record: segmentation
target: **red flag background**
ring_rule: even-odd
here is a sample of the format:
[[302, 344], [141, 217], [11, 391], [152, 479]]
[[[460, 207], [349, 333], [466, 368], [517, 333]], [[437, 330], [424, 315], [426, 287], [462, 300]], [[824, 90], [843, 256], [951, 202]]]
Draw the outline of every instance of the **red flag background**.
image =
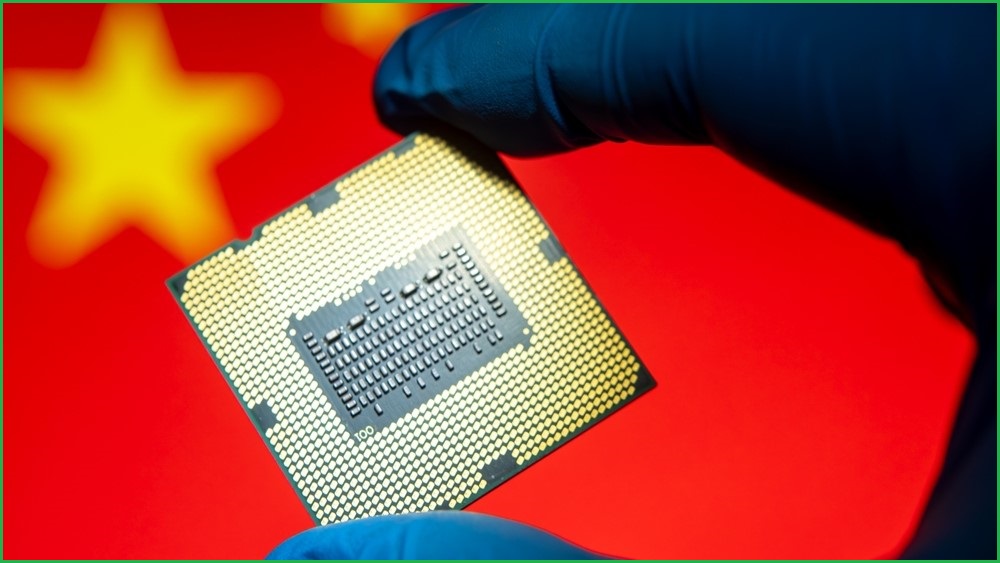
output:
[[[378, 56], [401, 26], [429, 12], [427, 7], [231, 6], [4, 6], [4, 558], [255, 558], [312, 522], [164, 285], [165, 278], [393, 143], [398, 138], [377, 123], [369, 91]], [[971, 339], [932, 299], [913, 261], [892, 245], [783, 190], [710, 148], [674, 148], [610, 144], [552, 158], [506, 161], [658, 381], [658, 388], [481, 499], [469, 509], [529, 522], [591, 548], [631, 557], [696, 558], [863, 558], [893, 555], [911, 532], [938, 469], [973, 347]]]

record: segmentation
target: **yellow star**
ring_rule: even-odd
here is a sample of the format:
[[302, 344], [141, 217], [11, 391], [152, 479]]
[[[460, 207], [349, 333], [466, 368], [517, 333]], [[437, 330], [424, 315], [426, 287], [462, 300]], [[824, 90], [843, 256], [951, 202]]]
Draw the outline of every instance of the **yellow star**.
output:
[[86, 65], [81, 71], [17, 70], [4, 73], [4, 125], [49, 159], [50, 170], [28, 229], [27, 240], [34, 257], [54, 267], [73, 264], [126, 227], [135, 226], [186, 263], [198, 258], [234, 236], [232, 223], [214, 173], [216, 163], [268, 127], [277, 116], [279, 103], [272, 84], [262, 77], [247, 74], [183, 72], [176, 61], [169, 35], [156, 7], [137, 5], [117, 5], [107, 7]]
[[323, 17], [324, 23], [329, 33], [340, 42], [350, 45], [371, 58], [379, 58], [396, 37], [410, 24], [427, 13], [426, 7], [413, 4], [383, 3], [338, 3], [324, 5]]

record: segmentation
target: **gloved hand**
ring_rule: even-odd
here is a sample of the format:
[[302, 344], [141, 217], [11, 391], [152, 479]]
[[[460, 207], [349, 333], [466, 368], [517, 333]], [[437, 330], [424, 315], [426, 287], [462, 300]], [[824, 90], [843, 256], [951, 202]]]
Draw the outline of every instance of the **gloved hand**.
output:
[[[386, 55], [375, 81], [375, 99], [382, 121], [401, 133], [443, 122], [468, 132], [497, 150], [515, 155], [543, 155], [610, 140], [655, 143], [712, 143], [779, 182], [899, 242], [920, 261], [930, 282], [948, 306], [976, 333], [980, 346], [942, 472], [908, 556], [996, 558], [996, 539], [996, 191], [996, 6], [860, 5], [491, 5], [460, 8], [433, 16], [405, 32]], [[329, 526], [295, 537], [274, 553], [282, 557], [313, 556], [551, 557], [557, 554], [552, 538], [532, 531], [515, 544], [499, 541], [514, 525], [469, 514], [431, 514]], [[359, 529], [370, 535], [363, 550], [353, 547]]]

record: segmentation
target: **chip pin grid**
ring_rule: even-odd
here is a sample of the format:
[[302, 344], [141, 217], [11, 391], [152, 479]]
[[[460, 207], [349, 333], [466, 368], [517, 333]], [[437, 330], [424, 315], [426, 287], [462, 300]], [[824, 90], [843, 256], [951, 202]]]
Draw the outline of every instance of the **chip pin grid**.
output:
[[314, 519], [321, 524], [383, 514], [461, 508], [653, 386], [654, 381], [498, 158], [472, 141], [416, 134], [263, 224], [248, 241], [236, 241], [168, 280], [168, 285]]

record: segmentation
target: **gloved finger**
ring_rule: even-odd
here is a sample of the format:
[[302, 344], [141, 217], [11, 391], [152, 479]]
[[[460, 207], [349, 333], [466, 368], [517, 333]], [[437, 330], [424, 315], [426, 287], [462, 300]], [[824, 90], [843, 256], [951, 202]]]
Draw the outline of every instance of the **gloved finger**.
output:
[[[374, 83], [375, 103], [383, 123], [404, 134], [437, 119], [472, 134], [498, 151], [519, 155], [536, 155], [563, 151], [607, 140], [641, 140], [651, 142], [708, 142], [692, 88], [686, 39], [705, 15], [704, 10], [683, 6], [583, 5], [489, 5], [440, 13], [411, 27], [393, 45], [383, 59]], [[720, 50], [730, 45], [723, 41]]]
[[535, 528], [503, 519], [469, 512], [449, 511], [438, 511], [425, 513], [375, 517], [311, 529], [286, 540], [268, 555], [267, 559], [601, 559], [597, 555]]
[[653, 143], [714, 142], [764, 172], [883, 233], [900, 239], [910, 250], [929, 245], [912, 234], [932, 224], [943, 204], [941, 191], [967, 190], [969, 181], [995, 172], [995, 79], [978, 69], [995, 68], [995, 30], [988, 7], [868, 6], [612, 5], [490, 5], [441, 13], [405, 31], [385, 56], [374, 81], [375, 103], [385, 124], [407, 133], [421, 120], [437, 119], [468, 132], [495, 149], [514, 155], [547, 154], [607, 140], [634, 140]]

